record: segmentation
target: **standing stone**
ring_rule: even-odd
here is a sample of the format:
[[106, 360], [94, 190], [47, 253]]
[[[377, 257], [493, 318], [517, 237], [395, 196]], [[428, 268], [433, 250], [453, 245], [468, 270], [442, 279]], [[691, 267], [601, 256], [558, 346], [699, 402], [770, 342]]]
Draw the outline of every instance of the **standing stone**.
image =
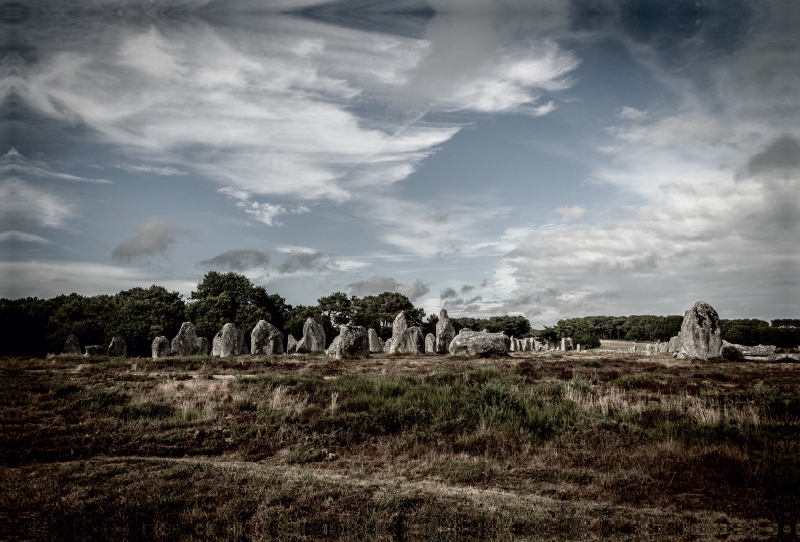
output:
[[70, 334], [67, 338], [65, 342], [64, 346], [62, 350], [62, 355], [79, 356], [81, 355], [81, 348], [79, 342], [77, 338], [74, 334]]
[[345, 359], [368, 358], [370, 354], [370, 348], [368, 332], [363, 326], [356, 326], [342, 325], [338, 336], [334, 338], [333, 342], [327, 350], [326, 354], [337, 359]]
[[567, 350], [567, 340], [566, 338], [562, 338], [561, 341], [561, 351], [564, 352]]
[[283, 353], [283, 334], [274, 326], [265, 320], [260, 320], [253, 329], [251, 333], [251, 354], [279, 355]]
[[652, 356], [657, 354], [657, 346], [654, 344], [647, 344], [646, 347], [646, 353], [648, 356]]
[[392, 341], [393, 343], [392, 338], [390, 338], [385, 341], [383, 351], [385, 353], [390, 353], [391, 351]]
[[464, 356], [485, 357], [505, 355], [509, 352], [510, 340], [504, 333], [480, 333], [464, 329], [462, 329], [456, 337], [452, 340], [450, 347], [450, 354], [454, 356]]
[[292, 334], [289, 334], [287, 341], [287, 349], [286, 351], [287, 355], [291, 354], [295, 354], [297, 350], [297, 341], [293, 336]]
[[101, 345], [89, 345], [85, 347], [85, 356], [91, 357], [94, 356], [101, 356], [106, 354], [106, 349]]
[[580, 353], [582, 351], [581, 349], [581, 345], [579, 344], [577, 344], [576, 349], [576, 351]]
[[425, 352], [425, 340], [422, 331], [419, 327], [413, 326], [405, 329], [401, 336], [392, 336], [392, 345], [390, 349], [390, 353], [407, 354], [419, 354]]
[[681, 343], [677, 358], [683, 359], [696, 359], [705, 360], [720, 357], [722, 345], [721, 332], [718, 313], [706, 302], [698, 301], [690, 310], [685, 313], [681, 328]]
[[156, 359], [160, 358], [167, 357], [171, 354], [171, 347], [170, 342], [168, 338], [164, 336], [159, 336], [154, 339], [151, 345], [151, 351], [152, 359]]
[[510, 345], [509, 350], [512, 351], [516, 351], [518, 350], [517, 341], [513, 336], [511, 337], [510, 338]]
[[323, 353], [327, 350], [325, 348], [326, 342], [326, 335], [323, 326], [316, 321], [313, 317], [309, 317], [304, 324], [303, 331], [303, 336], [297, 344], [297, 353]]
[[671, 337], [668, 343], [668, 353], [677, 353], [680, 349], [680, 340], [679, 336], [675, 336]]
[[190, 322], [184, 322], [181, 327], [177, 335], [171, 340], [171, 349], [172, 355], [184, 357], [189, 356], [198, 355], [199, 351], [198, 337], [196, 333], [196, 327]]
[[208, 339], [204, 337], [197, 337], [195, 344], [195, 355], [205, 356], [208, 355], [210, 347]]
[[667, 342], [661, 342], [657, 344], [658, 348], [658, 353], [661, 354], [666, 354], [668, 353], [668, 349], [669, 343]]
[[449, 352], [449, 347], [451, 342], [456, 335], [454, 327], [451, 320], [448, 316], [446, 309], [440, 309], [439, 320], [436, 325], [436, 331], [435, 352], [441, 354], [445, 354]]
[[232, 323], [226, 323], [218, 333], [214, 337], [212, 345], [212, 356], [219, 357], [224, 357], [241, 355], [244, 350], [244, 334]]
[[401, 344], [404, 340], [403, 336], [408, 328], [407, 322], [403, 312], [401, 311], [394, 319], [392, 327], [392, 344], [390, 348], [390, 353], [396, 353]]
[[425, 353], [435, 353], [435, 341], [436, 343], [435, 334], [430, 333], [425, 336]]
[[110, 357], [121, 357], [123, 358], [127, 356], [127, 347], [125, 342], [123, 338], [119, 337], [113, 337], [110, 344], [108, 348], [107, 355]]
[[381, 340], [374, 328], [369, 328], [368, 333], [369, 349], [370, 353], [379, 353], [383, 352], [383, 345], [381, 344]]

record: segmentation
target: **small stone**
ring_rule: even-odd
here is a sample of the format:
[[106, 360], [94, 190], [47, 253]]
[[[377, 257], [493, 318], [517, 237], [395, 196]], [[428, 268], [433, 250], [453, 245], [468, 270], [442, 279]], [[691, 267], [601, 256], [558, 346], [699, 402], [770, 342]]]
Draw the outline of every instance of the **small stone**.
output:
[[123, 338], [119, 337], [113, 337], [110, 344], [108, 348], [107, 355], [110, 357], [121, 357], [123, 358], [127, 356], [127, 347], [125, 342]]
[[96, 356], [101, 356], [106, 355], [106, 350], [103, 345], [90, 345], [85, 347], [85, 356], [91, 357]]
[[77, 338], [74, 334], [70, 334], [67, 338], [65, 342], [64, 346], [62, 350], [62, 355], [77, 356], [81, 356], [81, 348], [79, 342]]
[[293, 336], [292, 334], [289, 334], [287, 341], [287, 348], [286, 353], [289, 354], [295, 354], [297, 351], [297, 346], [298, 342], [297, 341]]
[[510, 345], [510, 339], [504, 333], [478, 333], [473, 331], [462, 329], [456, 337], [452, 340], [450, 347], [450, 354], [454, 356], [463, 356], [486, 357], [507, 355]]
[[283, 355], [283, 334], [274, 326], [265, 320], [260, 320], [253, 329], [251, 333], [251, 354], [279, 355]]
[[434, 333], [428, 333], [425, 337], [425, 353], [435, 353], [435, 345], [436, 339]]
[[152, 359], [155, 359], [167, 357], [171, 355], [171, 347], [169, 339], [165, 336], [159, 336], [154, 339], [151, 345], [151, 353]]

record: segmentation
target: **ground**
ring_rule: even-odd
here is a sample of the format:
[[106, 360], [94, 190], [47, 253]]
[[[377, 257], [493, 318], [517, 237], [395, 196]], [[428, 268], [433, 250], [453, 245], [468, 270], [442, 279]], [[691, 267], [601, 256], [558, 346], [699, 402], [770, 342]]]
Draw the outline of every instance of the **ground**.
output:
[[697, 362], [600, 351], [584, 353], [518, 353], [495, 359], [376, 355], [366, 360], [335, 362], [320, 356], [242, 356], [238, 358], [119, 359], [70, 357], [2, 359], [1, 401], [0, 539], [159, 540], [297, 540], [312, 539], [377, 540], [678, 539], [775, 540], [795, 536], [800, 514], [800, 367], [796, 364]]

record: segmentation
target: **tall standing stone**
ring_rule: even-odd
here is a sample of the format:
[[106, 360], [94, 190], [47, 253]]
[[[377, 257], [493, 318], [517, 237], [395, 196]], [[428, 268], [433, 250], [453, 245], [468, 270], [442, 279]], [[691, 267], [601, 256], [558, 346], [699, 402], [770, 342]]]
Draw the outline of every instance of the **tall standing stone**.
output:
[[172, 355], [183, 357], [197, 355], [199, 354], [199, 344], [195, 326], [190, 322], [183, 322], [177, 335], [171, 340], [171, 349]]
[[171, 347], [169, 339], [165, 336], [159, 336], [154, 339], [151, 345], [151, 353], [152, 359], [155, 359], [167, 357], [171, 354]]
[[567, 340], [566, 338], [562, 338], [561, 341], [561, 351], [564, 352], [567, 350]]
[[379, 336], [374, 328], [369, 328], [367, 331], [368, 335], [369, 347], [370, 353], [379, 353], [383, 352], [383, 345]]
[[253, 329], [251, 333], [251, 354], [279, 355], [283, 353], [283, 334], [274, 326], [265, 320], [260, 320]]
[[680, 337], [681, 343], [677, 358], [683, 359], [696, 359], [705, 360], [720, 357], [722, 344], [720, 324], [718, 314], [711, 306], [699, 300], [690, 310], [686, 312], [682, 323]]
[[64, 346], [62, 350], [62, 355], [79, 356], [81, 355], [81, 349], [80, 344], [77, 338], [74, 334], [70, 334], [67, 338], [65, 342]]
[[405, 329], [401, 336], [393, 336], [392, 340], [391, 353], [406, 354], [419, 354], [425, 352], [425, 340], [422, 331], [419, 327], [413, 326]]
[[232, 323], [226, 323], [218, 333], [214, 337], [212, 345], [212, 356], [219, 357], [224, 357], [241, 355], [244, 351], [244, 334]]
[[435, 335], [429, 332], [425, 337], [425, 353], [435, 353]]
[[121, 357], [123, 358], [127, 356], [127, 348], [125, 340], [121, 337], [116, 337], [115, 335], [112, 339], [108, 349], [107, 355], [110, 357]]
[[392, 325], [392, 344], [390, 348], [390, 353], [396, 353], [398, 349], [404, 341], [404, 335], [408, 327], [404, 312], [401, 312], [396, 315]]
[[303, 331], [303, 336], [298, 343], [297, 348], [297, 353], [323, 353], [327, 350], [325, 349], [326, 341], [326, 335], [323, 326], [316, 321], [313, 317], [309, 317], [304, 324]]
[[439, 319], [436, 325], [436, 333], [435, 352], [441, 354], [448, 354], [450, 344], [456, 335], [454, 327], [451, 320], [448, 316], [446, 309], [440, 309]]

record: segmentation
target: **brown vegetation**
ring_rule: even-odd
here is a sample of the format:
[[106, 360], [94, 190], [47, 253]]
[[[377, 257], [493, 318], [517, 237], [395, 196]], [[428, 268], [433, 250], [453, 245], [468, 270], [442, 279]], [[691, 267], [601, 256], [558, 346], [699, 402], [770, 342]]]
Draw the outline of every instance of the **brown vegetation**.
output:
[[674, 538], [733, 532], [727, 539], [770, 539], [782, 523], [800, 520], [800, 374], [796, 365], [679, 362], [670, 358], [604, 358], [586, 353], [547, 354], [519, 352], [510, 357], [485, 360], [378, 355], [362, 361], [331, 362], [320, 356], [245, 356], [235, 359], [185, 358], [112, 360], [79, 358], [3, 359], [0, 390], [1, 448], [0, 539], [231, 539], [391, 539]]

